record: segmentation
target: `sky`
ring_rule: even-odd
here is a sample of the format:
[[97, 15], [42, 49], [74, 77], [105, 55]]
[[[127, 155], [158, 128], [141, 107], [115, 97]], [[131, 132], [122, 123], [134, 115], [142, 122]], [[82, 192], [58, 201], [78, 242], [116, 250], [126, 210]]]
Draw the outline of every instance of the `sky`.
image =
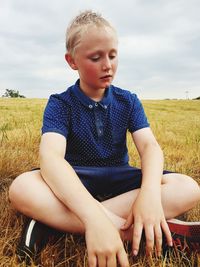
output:
[[101, 13], [117, 30], [119, 41], [119, 66], [113, 84], [137, 94], [140, 99], [193, 98], [200, 96], [200, 0], [125, 0], [121, 1], [111, 0], [53, 0], [0, 0], [0, 97], [8, 89], [19, 90], [20, 94], [30, 98], [48, 98], [50, 94], [63, 92], [79, 78], [76, 71], [71, 70], [64, 59], [65, 49], [65, 34], [68, 23], [81, 11], [88, 9]]

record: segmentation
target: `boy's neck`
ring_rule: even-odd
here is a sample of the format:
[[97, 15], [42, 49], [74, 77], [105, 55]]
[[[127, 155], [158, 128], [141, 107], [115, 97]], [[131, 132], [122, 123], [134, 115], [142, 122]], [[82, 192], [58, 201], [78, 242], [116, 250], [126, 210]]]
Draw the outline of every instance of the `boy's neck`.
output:
[[91, 90], [87, 88], [84, 87], [84, 90], [81, 85], [81, 83], [79, 86], [81, 91], [87, 96], [92, 99], [92, 100], [97, 102], [101, 101], [104, 96], [105, 92], [105, 88], [95, 90]]
[[102, 94], [98, 96], [92, 96], [86, 95], [94, 101], [97, 102], [101, 101], [104, 96], [105, 90], [106, 89], [101, 89], [103, 90], [103, 94]]

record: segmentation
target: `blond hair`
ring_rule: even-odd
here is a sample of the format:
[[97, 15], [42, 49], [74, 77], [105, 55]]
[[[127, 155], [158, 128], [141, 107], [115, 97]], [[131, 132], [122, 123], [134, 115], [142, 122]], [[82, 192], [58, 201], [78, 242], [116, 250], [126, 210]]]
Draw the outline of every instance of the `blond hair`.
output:
[[93, 12], [89, 10], [82, 12], [72, 20], [67, 29], [66, 36], [66, 48], [67, 52], [71, 54], [73, 57], [75, 50], [75, 49], [80, 43], [82, 35], [88, 30], [89, 26], [104, 27], [104, 28], [108, 27], [115, 31], [114, 29], [108, 21], [101, 16], [101, 14]]

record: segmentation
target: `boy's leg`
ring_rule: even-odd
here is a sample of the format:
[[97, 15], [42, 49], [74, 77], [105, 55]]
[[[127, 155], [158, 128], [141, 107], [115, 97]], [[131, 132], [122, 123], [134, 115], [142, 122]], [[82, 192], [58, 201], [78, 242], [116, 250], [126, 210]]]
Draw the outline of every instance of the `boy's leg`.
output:
[[[84, 233], [84, 226], [77, 216], [61, 203], [56, 197], [41, 177], [40, 171], [33, 171], [21, 175], [12, 183], [10, 190], [10, 199], [16, 209], [26, 215], [52, 227], [65, 232], [78, 233]], [[180, 214], [193, 207], [200, 197], [199, 188], [197, 184], [190, 178], [186, 176], [175, 174], [167, 174], [163, 176], [162, 195], [162, 200], [164, 211], [166, 215], [166, 218], [171, 218]], [[139, 189], [128, 192], [102, 202], [99, 204], [105, 211], [109, 217], [118, 229], [125, 221], [129, 213], [133, 203], [138, 195]], [[132, 238], [131, 233], [127, 235], [127, 239]]]
[[[62, 231], [81, 233], [84, 233], [84, 226], [77, 216], [61, 203], [56, 197], [41, 177], [39, 169], [36, 171], [28, 172], [19, 176], [12, 184], [10, 190], [10, 199], [16, 209], [26, 215], [42, 222], [52, 227]], [[167, 219], [173, 218], [190, 209], [195, 205], [200, 198], [200, 190], [196, 182], [192, 179], [190, 177], [173, 173], [174, 174], [167, 174], [163, 175], [162, 188], [162, 202], [165, 215]], [[126, 219], [135, 200], [140, 189], [136, 189], [117, 196], [102, 202], [101, 203], [107, 211], [108, 215], [113, 216], [113, 220], [117, 222], [117, 217], [121, 218], [117, 223], [121, 224], [123, 218]]]
[[[175, 217], [187, 211], [195, 206], [200, 199], [200, 189], [197, 183], [191, 178], [185, 175], [174, 173], [170, 173], [168, 174], [164, 174], [162, 180], [161, 192], [162, 202], [163, 207], [166, 219], [170, 219]], [[124, 193], [113, 198], [106, 200], [102, 203], [104, 207], [110, 210], [119, 216], [123, 218], [127, 218], [131, 208], [138, 194], [140, 189], [136, 189], [131, 191]]]
[[[23, 229], [20, 241], [17, 247], [17, 254], [20, 261], [25, 261], [28, 266], [30, 263], [30, 258], [34, 259], [37, 254], [46, 243], [43, 239], [48, 240], [48, 236], [52, 234], [53, 229], [47, 227], [47, 225], [62, 232], [81, 233], [85, 232], [84, 226], [77, 216], [60, 202], [42, 178], [39, 170], [28, 172], [21, 175], [14, 180], [10, 188], [9, 195], [11, 202], [16, 209], [25, 215], [29, 217]], [[103, 209], [118, 230], [124, 224], [125, 220], [119, 217], [110, 211], [104, 208], [102, 204], [98, 201], [100, 208]]]
[[[168, 225], [172, 235], [173, 241], [175, 247], [190, 254], [192, 250], [200, 252], [200, 222], [185, 222], [173, 219], [169, 220], [171, 218], [173, 218], [181, 214], [195, 206], [195, 205], [200, 199], [200, 189], [198, 185], [194, 180], [187, 176], [173, 173], [163, 175], [161, 193], [162, 191], [162, 202], [165, 215], [166, 219], [168, 219]], [[124, 218], [128, 216], [132, 206], [139, 192], [139, 189], [137, 189], [117, 196], [109, 200], [104, 201], [103, 204], [107, 209], [112, 209], [112, 212]], [[163, 241], [163, 251], [165, 254], [168, 250], [167, 242]], [[127, 240], [132, 238], [129, 233]]]
[[[65, 206], [58, 199], [54, 194], [49, 187], [42, 178], [38, 169], [34, 171], [28, 172], [21, 175], [14, 180], [10, 188], [9, 197], [13, 206], [19, 211], [25, 215], [29, 217], [39, 221], [61, 231], [75, 233], [84, 233], [85, 231], [84, 226], [78, 217]], [[125, 221], [123, 218], [121, 218], [110, 211], [104, 208], [100, 202], [99, 204], [100, 206], [110, 218], [118, 229], [120, 228]]]
[[16, 209], [25, 215], [29, 217], [42, 222], [48, 225], [61, 231], [65, 231], [81, 233], [84, 231], [81, 221], [66, 207], [61, 203], [53, 193], [49, 187], [42, 178], [38, 169], [34, 171], [28, 172], [21, 175], [16, 178], [11, 185], [9, 192], [9, 197], [12, 204]]

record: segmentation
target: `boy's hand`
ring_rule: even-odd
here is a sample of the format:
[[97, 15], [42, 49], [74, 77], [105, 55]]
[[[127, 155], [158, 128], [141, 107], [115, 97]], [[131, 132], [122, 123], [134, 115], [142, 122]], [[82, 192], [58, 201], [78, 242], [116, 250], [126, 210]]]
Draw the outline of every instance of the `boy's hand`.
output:
[[152, 252], [154, 247], [154, 243], [155, 243], [157, 255], [160, 256], [162, 248], [162, 230], [166, 237], [167, 242], [169, 246], [172, 246], [172, 239], [171, 234], [169, 228], [165, 219], [160, 197], [154, 192], [150, 192], [149, 190], [141, 189], [141, 190], [134, 204], [125, 224], [121, 230], [127, 230], [133, 223], [133, 237], [132, 250], [134, 255], [137, 255], [138, 253], [140, 243], [143, 229], [144, 229], [146, 240], [146, 252], [149, 256]]
[[118, 231], [107, 218], [101, 218], [101, 221], [94, 217], [94, 221], [89, 223], [89, 225], [86, 225], [86, 230], [85, 234], [88, 253], [88, 261], [90, 267], [117, 267], [117, 261], [121, 267], [129, 267], [128, 258]]

